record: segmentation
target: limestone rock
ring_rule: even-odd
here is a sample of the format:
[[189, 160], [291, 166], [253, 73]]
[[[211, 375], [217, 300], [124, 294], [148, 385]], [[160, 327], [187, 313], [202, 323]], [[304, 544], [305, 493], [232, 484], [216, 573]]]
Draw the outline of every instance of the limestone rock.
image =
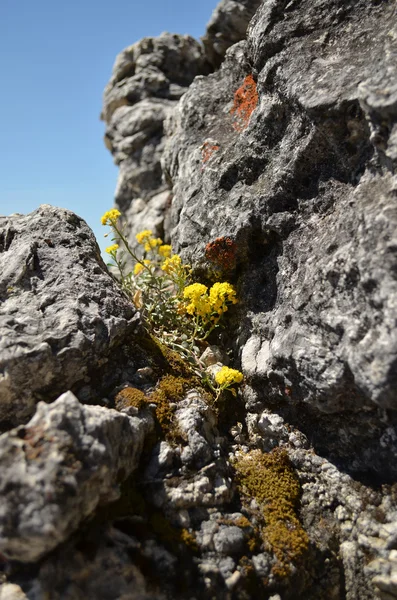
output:
[[151, 501], [154, 505], [170, 512], [199, 507], [213, 507], [225, 504], [230, 501], [234, 493], [229, 472], [229, 466], [222, 451], [216, 425], [216, 415], [197, 391], [191, 390], [183, 400], [179, 402], [175, 414], [175, 424], [180, 437], [184, 438], [184, 445], [173, 451], [168, 445], [160, 444], [154, 448], [144, 479], [145, 485], [150, 491]]
[[130, 301], [124, 296], [116, 282], [109, 274], [102, 260], [94, 235], [84, 221], [68, 210], [44, 205], [29, 215], [14, 215], [0, 219], [0, 423], [18, 424], [33, 414], [35, 403], [40, 400], [50, 401], [66, 390], [72, 389], [85, 401], [99, 401], [120, 370], [113, 361], [119, 361], [122, 344], [128, 340], [131, 345], [131, 337], [139, 325], [139, 317]]
[[[396, 248], [397, 214], [395, 199], [397, 182], [394, 172], [395, 82], [397, 48], [393, 2], [377, 3], [367, 0], [352, 4], [339, 0], [327, 7], [321, 2], [262, 2], [248, 28], [247, 40], [230, 47], [218, 72], [196, 79], [166, 122], [167, 142], [162, 161], [173, 184], [171, 235], [174, 248], [202, 274], [205, 263], [205, 246], [219, 237], [230, 237], [237, 245], [236, 281], [240, 299], [239, 330], [235, 336], [235, 348], [241, 357], [243, 369], [258, 400], [270, 401], [299, 426], [303, 413], [308, 417], [312, 443], [322, 452], [327, 452], [358, 468], [395, 478], [395, 417], [386, 418], [385, 410], [396, 411], [397, 340], [395, 323], [397, 311]], [[243, 126], [232, 112], [234, 95], [249, 74], [257, 83], [258, 103]], [[209, 140], [218, 147], [207, 161], [203, 161], [202, 146]], [[387, 452], [381, 439], [392, 440]], [[331, 415], [346, 415], [336, 421]]]
[[97, 506], [117, 499], [119, 495], [118, 484], [137, 468], [145, 438], [154, 428], [153, 420], [149, 417], [131, 417], [103, 407], [81, 405], [71, 392], [67, 392], [51, 404], [39, 403], [34, 417], [25, 425], [0, 436], [1, 503], [0, 512], [0, 550], [7, 558], [23, 562], [32, 562], [36, 561], [63, 541], [76, 529], [84, 518], [92, 514]]
[[[303, 600], [391, 600], [397, 590], [397, 511], [395, 483], [397, 475], [396, 201], [396, 56], [395, 2], [388, 0], [332, 0], [270, 1], [221, 0], [208, 28], [203, 47], [189, 37], [166, 34], [138, 42], [120, 54], [105, 94], [103, 116], [107, 123], [106, 142], [121, 170], [116, 201], [124, 213], [130, 241], [138, 229], [151, 228], [193, 265], [193, 277], [208, 282], [215, 272], [204, 246], [222, 236], [231, 239], [236, 249], [235, 270], [226, 266], [218, 275], [237, 285], [239, 302], [228, 314], [229, 324], [214, 343], [227, 340], [231, 367], [241, 367], [246, 377], [240, 393], [226, 405], [211, 405], [199, 388], [170, 403], [170, 429], [148, 439], [140, 469], [124, 482], [121, 500], [96, 512], [94, 520], [80, 524], [82, 517], [117, 495], [117, 483], [136, 467], [143, 439], [151, 430], [151, 410], [119, 404], [122, 414], [99, 407], [82, 406], [72, 397], [57, 429], [52, 405], [39, 404], [38, 411], [53, 432], [50, 440], [29, 424], [3, 436], [4, 454], [4, 497], [11, 505], [2, 517], [8, 556], [34, 560], [52, 548], [39, 562], [22, 569], [12, 561], [5, 564], [2, 589], [25, 594], [29, 599], [80, 600], [189, 598]], [[87, 355], [67, 356], [62, 365], [67, 377], [59, 382], [63, 392], [71, 363], [77, 374], [73, 384], [81, 399], [95, 401], [110, 390], [108, 403], [125, 383], [149, 391], [162, 368], [141, 358], [134, 342], [128, 352], [123, 345], [135, 326], [133, 310], [127, 319], [123, 295], [113, 292], [127, 326], [112, 344], [94, 347], [89, 360], [103, 368], [84, 372], [89, 381], [80, 389], [80, 377]], [[265, 511], [278, 510], [265, 476], [254, 496], [242, 473], [236, 473], [236, 456], [274, 452], [287, 455], [301, 487], [294, 518], [275, 528]], [[310, 540], [306, 553], [296, 555], [295, 535], [298, 518]], [[74, 287], [74, 263], [90, 274], [92, 254], [79, 264], [81, 246], [67, 267]], [[31, 392], [31, 410], [38, 399], [54, 400], [55, 386]], [[40, 254], [38, 273], [57, 275], [47, 254]], [[31, 307], [38, 282], [26, 289], [22, 301]], [[214, 349], [202, 357], [213, 371], [219, 355]], [[80, 307], [84, 324], [92, 308], [89, 302]], [[16, 303], [7, 305], [8, 319], [19, 308]], [[3, 248], [9, 244], [13, 234], [0, 236]], [[23, 521], [6, 521], [18, 509]], [[290, 484], [279, 470], [281, 488]], [[26, 387], [37, 385], [30, 371]], [[56, 548], [66, 537], [66, 527], [76, 532]], [[250, 93], [248, 105], [240, 104]]]
[[153, 228], [157, 235], [164, 236], [164, 220], [169, 201], [169, 194], [163, 177], [160, 161], [164, 146], [163, 133], [163, 123], [196, 75], [208, 73], [210, 68], [201, 45], [190, 36], [164, 33], [156, 38], [145, 38], [122, 51], [116, 59], [111, 78], [104, 92], [102, 118], [106, 123], [105, 144], [114, 156], [115, 163], [119, 166], [119, 176], [115, 196], [116, 205], [124, 212], [129, 211], [126, 227], [126, 232], [133, 246], [135, 234], [141, 225], [134, 226], [137, 219], [145, 221], [143, 228]]
[[[122, 526], [103, 525], [97, 524], [85, 527], [57, 550], [37, 564], [36, 569], [31, 567], [24, 576], [19, 570], [15, 577], [20, 585], [7, 583], [0, 587], [0, 599], [3, 588], [5, 594], [22, 588], [27, 595], [5, 595], [3, 600], [41, 600], [45, 598], [68, 600], [104, 600], [108, 599], [127, 600], [166, 600], [162, 589], [152, 579], [148, 581], [139, 567], [131, 557], [139, 555], [140, 547], [138, 540], [122, 531]], [[153, 572], [160, 573], [160, 563], [151, 563]], [[142, 551], [148, 554], [147, 548], [143, 547]]]
[[219, 67], [225, 55], [227, 49], [234, 44], [244, 39], [249, 22], [260, 5], [262, 0], [221, 0], [214, 11], [207, 27], [205, 36], [202, 38], [207, 56], [214, 66]]

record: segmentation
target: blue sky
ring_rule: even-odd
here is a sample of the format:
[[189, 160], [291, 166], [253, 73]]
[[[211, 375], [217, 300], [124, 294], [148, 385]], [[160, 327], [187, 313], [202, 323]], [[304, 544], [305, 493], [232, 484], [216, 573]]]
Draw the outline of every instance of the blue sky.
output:
[[117, 177], [117, 169], [103, 143], [104, 124], [99, 120], [103, 90], [109, 78], [116, 55], [124, 48], [145, 36], [155, 36], [164, 31], [201, 36], [218, 0], [151, 0], [141, 1], [70, 0], [63, 2], [55, 0], [0, 0], [0, 66], [1, 82], [0, 105], [0, 214], [5, 215], [15, 212], [29, 213], [43, 202], [70, 209], [84, 218], [93, 229], [102, 248], [106, 245], [99, 220], [101, 215], [113, 205], [113, 195]]

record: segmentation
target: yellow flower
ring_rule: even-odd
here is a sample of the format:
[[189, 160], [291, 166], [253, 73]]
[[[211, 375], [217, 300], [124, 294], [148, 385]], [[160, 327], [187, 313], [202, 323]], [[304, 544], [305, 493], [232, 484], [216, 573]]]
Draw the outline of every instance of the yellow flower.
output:
[[159, 248], [159, 254], [165, 258], [169, 258], [171, 255], [171, 245], [161, 245]]
[[106, 253], [112, 254], [118, 250], [119, 246], [117, 243], [106, 248]]
[[[140, 263], [136, 263], [134, 267], [134, 275], [138, 275], [144, 270], [144, 266]], [[146, 265], [148, 265], [152, 262], [151, 261], [146, 259], [142, 262]]]
[[116, 209], [112, 209], [106, 212], [105, 212], [103, 216], [101, 217], [101, 221], [102, 225], [113, 225], [121, 215], [120, 211]]
[[160, 246], [164, 243], [163, 242], [160, 238], [154, 239], [156, 238], [147, 238], [147, 240], [144, 245], [144, 248], [146, 252], [151, 251], [149, 250], [156, 248], [154, 247]]
[[211, 304], [207, 292], [208, 288], [203, 284], [195, 283], [188, 286], [184, 289], [183, 296], [186, 300], [190, 300], [190, 303], [187, 305], [186, 310], [190, 315], [196, 315], [204, 317], [212, 313], [212, 309]]
[[218, 373], [215, 374], [215, 380], [217, 384], [223, 388], [229, 387], [231, 385], [240, 383], [243, 379], [243, 375], [240, 371], [223, 366]]
[[214, 312], [221, 314], [228, 310], [227, 304], [228, 302], [233, 304], [237, 304], [236, 292], [233, 286], [227, 282], [217, 282], [211, 287], [209, 297], [210, 295], [210, 301]]
[[139, 244], [144, 244], [147, 240], [147, 239], [151, 237], [153, 233], [152, 230], [144, 230], [136, 234], [136, 239]]
[[178, 254], [174, 254], [172, 257], [164, 259], [166, 260], [161, 264], [161, 269], [168, 274], [171, 274], [177, 272], [182, 266], [182, 262], [181, 258]]

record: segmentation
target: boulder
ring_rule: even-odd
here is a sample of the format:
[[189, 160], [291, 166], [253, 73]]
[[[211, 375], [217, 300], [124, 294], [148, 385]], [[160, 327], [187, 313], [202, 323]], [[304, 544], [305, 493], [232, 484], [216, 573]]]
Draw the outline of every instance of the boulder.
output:
[[[139, 315], [108, 271], [102, 259], [93, 233], [83, 220], [70, 211], [43, 204], [39, 209], [28, 215], [14, 215], [0, 218], [0, 418], [4, 428], [22, 422], [32, 415], [36, 402], [55, 400], [59, 394], [71, 389], [85, 402], [99, 402], [120, 376], [119, 358], [125, 344], [131, 345], [132, 336], [139, 325]], [[134, 370], [132, 361], [123, 368]]]

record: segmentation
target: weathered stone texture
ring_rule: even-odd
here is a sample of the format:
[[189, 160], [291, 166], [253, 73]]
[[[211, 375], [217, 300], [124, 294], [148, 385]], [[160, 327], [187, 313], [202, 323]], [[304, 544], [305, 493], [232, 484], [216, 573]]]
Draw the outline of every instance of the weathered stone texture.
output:
[[[303, 401], [313, 413], [351, 413], [352, 431], [348, 427], [336, 453], [345, 458], [350, 452], [349, 441], [368, 443], [368, 411], [372, 411], [372, 458], [361, 456], [360, 467], [388, 472], [396, 447], [392, 442], [389, 458], [376, 459], [378, 441], [386, 431], [385, 409], [397, 409], [396, 265], [397, 185], [393, 163], [394, 150], [396, 58], [395, 5], [391, 2], [310, 3], [263, 2], [249, 26], [247, 40], [230, 48], [219, 72], [196, 79], [166, 124], [168, 139], [163, 161], [173, 183], [172, 238], [175, 249], [202, 271], [205, 245], [221, 235], [234, 239], [240, 249], [236, 276], [241, 301], [240, 332], [236, 342], [244, 370], [262, 400], [272, 400], [287, 406], [287, 411]], [[245, 130], [238, 132], [233, 127], [233, 94], [250, 72], [256, 77], [259, 101]], [[220, 148], [203, 164], [200, 147], [208, 140]], [[333, 428], [330, 418], [324, 427]]]
[[62, 542], [74, 532], [84, 518], [92, 514], [98, 505], [116, 500], [119, 496], [119, 484], [137, 468], [145, 439], [153, 430], [154, 424], [152, 416], [131, 417], [105, 407], [81, 405], [71, 392], [67, 392], [51, 404], [39, 403], [34, 417], [25, 425], [4, 434], [0, 438], [0, 468], [2, 475], [0, 485], [1, 504], [0, 509], [0, 552], [10, 559], [22, 562], [35, 562]]
[[[140, 223], [144, 219], [148, 222], [147, 211], [151, 212], [153, 203], [158, 207], [162, 192], [167, 189], [160, 163], [160, 159], [164, 148], [163, 123], [166, 117], [173, 109], [196, 75], [209, 72], [209, 66], [202, 47], [198, 42], [189, 36], [164, 33], [157, 38], [146, 38], [127, 48], [117, 57], [111, 78], [104, 92], [104, 104], [102, 116], [106, 123], [105, 144], [114, 156], [114, 161], [119, 167], [119, 176], [115, 196], [116, 205], [123, 211], [129, 211], [129, 217], [125, 225], [132, 244]], [[160, 217], [152, 224], [157, 235], [164, 235], [163, 223], [167, 205], [161, 207]]]
[[100, 252], [93, 234], [84, 221], [68, 210], [44, 205], [29, 215], [14, 215], [0, 219], [0, 421], [17, 424], [34, 413], [34, 405], [38, 400], [50, 401], [69, 389], [73, 389], [84, 401], [98, 401], [117, 374], [117, 367], [111, 362], [117, 359], [120, 347], [125, 342], [132, 342], [131, 337], [139, 323], [139, 317], [130, 301], [123, 295], [117, 283], [109, 274], [100, 256]]
[[247, 28], [250, 21], [261, 3], [262, 0], [221, 0], [214, 11], [212, 16], [207, 26], [205, 35], [202, 39], [205, 49], [206, 55], [210, 61], [215, 67], [219, 67], [229, 47], [245, 38]]
[[[0, 512], [1, 550], [15, 561], [6, 562], [0, 598], [81, 600], [191, 598], [297, 600], [391, 600], [397, 597], [397, 411], [397, 203], [397, 50], [396, 5], [392, 0], [222, 0], [209, 23], [203, 46], [187, 36], [164, 35], [140, 41], [119, 54], [104, 97], [105, 141], [121, 170], [115, 203], [123, 212], [130, 241], [139, 229], [151, 228], [193, 265], [193, 276], [209, 283], [215, 270], [205, 255], [205, 245], [224, 235], [236, 243], [236, 269], [217, 274], [237, 285], [239, 301], [224, 332], [210, 343], [227, 342], [228, 348], [211, 347], [202, 354], [209, 374], [219, 368], [219, 360], [245, 371], [241, 395], [214, 406], [198, 388], [166, 406], [171, 416], [166, 430], [151, 425], [157, 406], [116, 405], [124, 414], [100, 407], [81, 406], [69, 393], [50, 405], [40, 404], [32, 422], [0, 437], [3, 496]], [[83, 222], [67, 211], [44, 207], [29, 217], [7, 217], [0, 241], [3, 275], [0, 326], [9, 337], [2, 336], [2, 417], [14, 422], [27, 418], [38, 399], [50, 401], [69, 387], [85, 402], [111, 403], [124, 384], [151, 392], [166, 368], [142, 354], [131, 335], [139, 319], [104, 268], [91, 234]], [[236, 122], [235, 94], [249, 74], [257, 84], [258, 103], [248, 120]], [[267, 472], [253, 462], [251, 487], [238, 470], [237, 457], [259, 457], [265, 458]], [[289, 485], [271, 465], [282, 455], [289, 464]], [[116, 496], [119, 482], [135, 471], [124, 483], [121, 500], [97, 512], [96, 507]], [[285, 521], [284, 504], [295, 496], [298, 476], [301, 496]], [[303, 555], [293, 545], [307, 534], [310, 542]], [[16, 561], [34, 560], [48, 552], [39, 562], [21, 570]], [[141, 377], [136, 365], [150, 366]], [[272, 510], [280, 516], [272, 530]], [[279, 483], [287, 495], [277, 496]]]

